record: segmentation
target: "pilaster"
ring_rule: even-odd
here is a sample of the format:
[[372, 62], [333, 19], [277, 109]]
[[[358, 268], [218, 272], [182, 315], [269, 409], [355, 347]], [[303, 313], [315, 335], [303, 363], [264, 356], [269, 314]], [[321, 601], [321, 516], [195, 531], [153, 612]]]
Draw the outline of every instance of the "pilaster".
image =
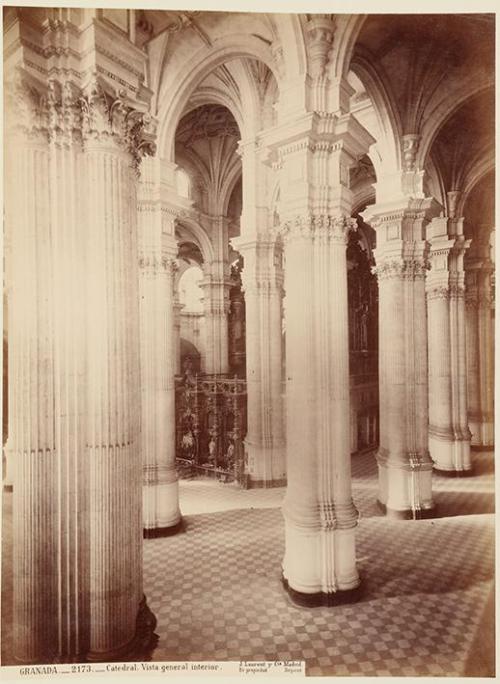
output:
[[227, 222], [226, 217], [208, 217], [209, 225], [208, 232], [212, 235], [215, 257], [213, 262], [204, 266], [204, 277], [200, 284], [204, 294], [203, 298], [205, 319], [205, 372], [209, 374], [227, 374], [229, 370], [228, 325], [228, 317], [230, 304], [229, 297], [231, 282], [229, 275], [227, 249], [228, 251]]
[[286, 130], [277, 128], [266, 135], [270, 161], [278, 169], [280, 178], [280, 216], [285, 256], [286, 391], [287, 490], [283, 507], [285, 522], [285, 556], [283, 562], [283, 578], [292, 598], [298, 602], [331, 604], [353, 599], [360, 581], [355, 561], [355, 530], [359, 517], [352, 500], [350, 462], [350, 418], [346, 249], [348, 231], [356, 225], [350, 217], [352, 197], [349, 188], [349, 169], [374, 141], [352, 116], [310, 114], [294, 121]]
[[476, 245], [474, 239], [467, 259], [465, 274], [467, 363], [467, 389], [469, 426], [472, 434], [471, 445], [478, 447], [491, 447], [494, 443], [494, 391], [494, 334], [492, 312], [492, 291], [491, 274], [494, 266], [488, 256], [482, 254], [484, 245]]
[[247, 423], [247, 434], [245, 440], [246, 460], [250, 486], [281, 486], [285, 483], [286, 471], [281, 388], [281, 352], [283, 279], [282, 266], [282, 245], [273, 237], [251, 239], [245, 236], [231, 240], [233, 245], [244, 258], [242, 281], [245, 297], [246, 331]]
[[430, 269], [426, 281], [428, 320], [429, 396], [429, 450], [436, 469], [451, 474], [464, 474], [471, 470], [470, 447], [470, 435], [467, 416], [467, 389], [466, 366], [464, 277], [463, 261], [465, 252], [471, 242], [463, 238], [462, 221], [447, 217], [434, 219], [428, 227]]
[[[142, 591], [139, 440], [140, 426], [138, 347], [137, 237], [135, 197], [136, 180], [142, 153], [150, 152], [154, 135], [145, 100], [137, 101], [134, 87], [117, 92], [112, 78], [101, 78], [83, 65], [100, 63], [89, 33], [67, 21], [49, 20], [34, 29], [18, 19], [10, 28], [6, 62], [7, 177], [12, 185], [6, 195], [6, 230], [12, 238], [11, 266], [13, 315], [9, 331], [11, 404], [9, 439], [15, 462], [13, 503], [14, 529], [14, 655], [21, 662], [108, 660], [137, 653], [139, 634], [147, 609]], [[76, 49], [64, 48], [64, 37], [70, 33]]]
[[178, 481], [175, 462], [175, 381], [177, 345], [175, 339], [175, 301], [174, 286], [177, 267], [177, 246], [174, 223], [181, 209], [172, 203], [162, 163], [158, 158], [146, 160], [141, 178], [138, 206], [139, 230], [139, 244], [138, 259], [139, 271], [141, 391], [142, 421], [141, 443], [143, 470], [143, 485], [142, 492], [144, 537], [171, 534], [179, 530], [181, 522], [179, 504]]
[[377, 233], [376, 266], [379, 288], [379, 377], [380, 399], [380, 445], [377, 457], [379, 473], [379, 502], [390, 516], [419, 518], [432, 507], [432, 463], [428, 447], [428, 394], [427, 325], [425, 291], [425, 279], [428, 266], [428, 245], [425, 239], [425, 226], [438, 209], [433, 200], [412, 198], [397, 202], [370, 206], [363, 214], [365, 220], [373, 226]]

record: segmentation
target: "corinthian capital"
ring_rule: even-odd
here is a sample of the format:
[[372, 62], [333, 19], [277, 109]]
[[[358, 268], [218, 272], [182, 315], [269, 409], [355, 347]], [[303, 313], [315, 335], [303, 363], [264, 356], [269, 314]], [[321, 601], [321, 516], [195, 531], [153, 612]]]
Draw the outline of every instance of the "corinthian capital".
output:
[[48, 131], [48, 110], [47, 101], [42, 92], [36, 85], [26, 78], [21, 69], [18, 69], [11, 79], [5, 81], [4, 90], [5, 129], [9, 137], [20, 135], [31, 141], [47, 141]]
[[98, 80], [94, 77], [88, 85], [80, 100], [82, 107], [82, 128], [84, 141], [113, 141], [121, 147], [131, 155], [133, 166], [137, 168], [143, 155], [155, 153], [154, 137], [155, 133], [155, 126], [152, 117], [146, 112], [139, 111], [126, 100], [124, 91], [119, 91], [117, 96], [112, 95], [104, 90]]

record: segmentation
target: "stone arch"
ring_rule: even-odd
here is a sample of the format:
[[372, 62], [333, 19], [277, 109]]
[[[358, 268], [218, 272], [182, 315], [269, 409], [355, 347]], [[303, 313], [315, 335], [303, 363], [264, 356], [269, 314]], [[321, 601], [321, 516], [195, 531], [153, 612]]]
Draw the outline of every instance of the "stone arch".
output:
[[307, 59], [305, 42], [300, 19], [300, 15], [296, 14], [287, 13], [285, 14], [272, 14], [272, 20], [276, 27], [283, 55], [283, 63], [286, 76], [305, 76], [307, 65]]
[[401, 150], [400, 143], [402, 132], [402, 127], [397, 106], [394, 102], [389, 90], [385, 85], [383, 76], [377, 70], [369, 59], [369, 56], [358, 53], [353, 58], [350, 67], [366, 88], [368, 94], [372, 102], [376, 116], [381, 136], [376, 137], [376, 143], [373, 147], [377, 150], [379, 157], [373, 153], [368, 153], [376, 171], [378, 177], [382, 177], [385, 173], [397, 172], [401, 166]]
[[329, 68], [330, 78], [334, 80], [342, 78], [346, 78], [349, 71], [354, 50], [357, 40], [364, 23], [367, 19], [367, 15], [337, 15], [336, 18], [338, 23], [335, 35], [334, 46], [329, 63]]
[[483, 157], [471, 170], [461, 195], [457, 204], [457, 215], [462, 217], [465, 206], [470, 195], [476, 186], [495, 170], [494, 154]]
[[204, 264], [209, 264], [214, 261], [215, 257], [213, 246], [206, 232], [194, 218], [186, 215], [177, 220], [177, 224], [190, 239], [195, 244], [199, 247], [203, 258]]
[[205, 77], [224, 62], [243, 57], [250, 57], [264, 62], [273, 73], [279, 82], [279, 77], [270, 47], [260, 38], [245, 34], [233, 34], [217, 40], [212, 46], [203, 48], [195, 54], [185, 67], [185, 76], [179, 80], [175, 91], [164, 95], [160, 103], [158, 116], [160, 120], [160, 125], [158, 137], [158, 148], [161, 156], [173, 161], [175, 138], [175, 133], [177, 125], [192, 94]]
[[189, 99], [189, 103], [183, 111], [181, 116], [184, 116], [199, 107], [210, 104], [219, 104], [227, 108], [233, 116], [241, 133], [244, 124], [243, 119], [243, 113], [237, 103], [226, 93], [221, 90], [213, 88], [200, 88], [195, 91]]
[[439, 103], [427, 116], [428, 123], [422, 131], [421, 139], [416, 159], [417, 168], [423, 168], [425, 163], [426, 158], [432, 148], [432, 145], [440, 130], [451, 117], [464, 105], [471, 99], [493, 88], [493, 84], [478, 81], [476, 74], [468, 80], [466, 87], [463, 87], [459, 93], [448, 95], [443, 99]]
[[227, 217], [228, 208], [231, 197], [235, 187], [238, 182], [242, 176], [242, 172], [241, 165], [234, 165], [230, 172], [227, 175], [225, 181], [221, 190], [221, 196], [223, 197], [222, 208], [222, 214]]

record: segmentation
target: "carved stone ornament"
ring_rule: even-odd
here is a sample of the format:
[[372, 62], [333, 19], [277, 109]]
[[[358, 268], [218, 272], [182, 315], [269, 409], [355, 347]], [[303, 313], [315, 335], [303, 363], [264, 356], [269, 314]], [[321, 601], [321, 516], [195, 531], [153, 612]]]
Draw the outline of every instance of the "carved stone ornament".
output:
[[407, 134], [402, 137], [402, 147], [403, 171], [410, 172], [415, 170], [417, 152], [418, 152], [420, 136], [416, 134]]
[[427, 299], [430, 301], [441, 299], [444, 300], [448, 300], [450, 297], [450, 288], [444, 285], [442, 286], [437, 286], [432, 288], [427, 291]]
[[356, 219], [341, 215], [341, 216], [322, 215], [316, 216], [308, 214], [305, 215], [299, 215], [283, 223], [281, 227], [281, 233], [286, 241], [287, 240], [298, 238], [321, 239], [327, 241], [334, 241], [347, 245], [349, 231], [358, 229]]
[[313, 78], [320, 78], [325, 76], [331, 51], [333, 46], [335, 24], [332, 15], [311, 15], [312, 17], [307, 23], [306, 27], [307, 33], [307, 38], [310, 66], [310, 71]]
[[124, 101], [124, 91], [119, 91], [118, 96], [114, 97], [105, 92], [97, 79], [93, 78], [85, 89], [83, 96], [79, 99], [82, 109], [82, 126], [83, 136], [85, 141], [93, 140], [98, 141], [113, 140], [127, 151], [132, 157], [133, 166], [137, 168], [143, 155], [155, 153], [154, 137], [155, 133], [152, 117], [148, 113], [139, 111]]
[[379, 280], [386, 280], [391, 278], [405, 280], [415, 280], [425, 278], [426, 271], [430, 269], [427, 260], [395, 259], [385, 261], [372, 268], [372, 273], [376, 275]]
[[154, 138], [155, 134], [153, 118], [147, 113], [139, 111], [123, 100], [124, 93], [120, 92], [115, 96], [105, 92], [95, 76], [84, 90], [72, 81], [68, 80], [61, 82], [54, 79], [49, 80], [43, 93], [40, 84], [32, 84], [19, 70], [13, 80], [6, 84], [5, 93], [6, 127], [9, 133], [22, 135], [29, 140], [49, 143], [62, 146], [69, 146], [73, 144], [83, 145], [92, 140], [112, 140], [129, 153], [132, 159], [132, 165], [137, 169], [143, 154], [155, 154]]
[[152, 254], [148, 255], [141, 255], [139, 258], [139, 269], [147, 275], [157, 275], [161, 273], [166, 273], [167, 275], [174, 276], [178, 269], [177, 260], [164, 256], [159, 256]]
[[43, 142], [47, 140], [48, 126], [48, 106], [46, 100], [41, 94], [36, 87], [23, 78], [20, 73], [16, 73], [13, 79], [5, 82], [4, 93], [5, 129], [9, 136], [23, 135], [27, 140]]

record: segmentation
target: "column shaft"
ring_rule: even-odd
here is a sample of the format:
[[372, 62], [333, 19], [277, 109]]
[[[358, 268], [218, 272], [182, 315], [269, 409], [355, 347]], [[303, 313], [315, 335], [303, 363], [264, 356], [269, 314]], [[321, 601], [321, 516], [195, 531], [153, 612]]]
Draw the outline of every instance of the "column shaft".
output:
[[299, 217], [289, 225], [286, 240], [286, 336], [287, 388], [286, 392], [288, 485], [284, 505], [286, 547], [283, 568], [284, 577], [293, 591], [305, 594], [323, 594], [333, 599], [334, 592], [354, 589], [359, 583], [355, 560], [354, 531], [357, 521], [357, 513], [352, 501], [350, 471], [350, 426], [348, 361], [346, 238], [349, 222], [341, 217]]
[[479, 386], [481, 412], [481, 445], [491, 447], [494, 442], [493, 392], [494, 384], [494, 338], [491, 305], [491, 274], [490, 269], [485, 269], [480, 272], [479, 278], [478, 317]]
[[466, 386], [465, 336], [463, 256], [469, 244], [458, 230], [458, 236], [448, 240], [448, 231], [452, 236], [457, 234], [456, 226], [461, 227], [461, 223], [451, 219], [437, 218], [429, 225], [432, 234], [430, 256], [431, 268], [427, 277], [428, 330], [429, 334], [429, 450], [436, 469], [448, 473], [464, 473], [471, 470], [470, 447], [470, 435], [467, 422]]
[[14, 657], [23, 662], [47, 662], [75, 657], [87, 651], [89, 634], [87, 557], [89, 550], [86, 521], [88, 491], [84, 433], [82, 422], [85, 411], [84, 361], [85, 335], [83, 296], [84, 268], [84, 234], [79, 223], [80, 203], [77, 189], [80, 172], [80, 155], [74, 148], [49, 142], [46, 132], [11, 138], [7, 158], [6, 228], [12, 239], [9, 271], [12, 275], [9, 323], [9, 444], [14, 468], [13, 520], [14, 536]]
[[[429, 455], [428, 440], [428, 391], [427, 318], [425, 288], [428, 246], [423, 237], [425, 224], [435, 208], [429, 198], [369, 207], [363, 215], [377, 230], [376, 269], [379, 285], [379, 371], [380, 393], [380, 445], [377, 458], [379, 471], [379, 501], [390, 516], [419, 518], [432, 507], [432, 462]], [[438, 365], [444, 361], [438, 358]]]
[[228, 328], [229, 294], [229, 281], [208, 274], [201, 283], [204, 292], [205, 330], [205, 373], [210, 374], [226, 374], [229, 368]]
[[468, 423], [471, 433], [471, 445], [478, 447], [481, 443], [481, 405], [479, 389], [479, 342], [478, 319], [478, 297], [476, 279], [476, 270], [466, 271], [466, 310], [465, 314], [466, 322], [467, 402], [467, 411]]
[[245, 294], [246, 331], [247, 420], [247, 433], [245, 441], [250, 486], [283, 486], [286, 475], [281, 388], [281, 359], [282, 353], [281, 340], [282, 274], [275, 260], [281, 256], [281, 248], [275, 245], [275, 240], [261, 238], [253, 241], [243, 237], [233, 241], [244, 258], [243, 285]]
[[90, 473], [90, 535], [92, 539], [89, 579], [91, 596], [90, 605], [92, 629], [89, 658], [109, 661], [128, 649], [135, 635], [137, 614], [142, 597], [142, 547], [140, 436], [140, 423], [137, 249], [135, 183], [128, 155], [108, 143], [88, 144], [86, 159], [87, 194], [93, 199], [89, 208], [88, 233], [92, 262], [92, 276], [87, 283], [88, 424], [87, 429], [87, 451]]
[[179, 507], [178, 481], [175, 462], [175, 355], [176, 347], [174, 340], [174, 275], [176, 267], [174, 246], [175, 240], [168, 240], [171, 244], [167, 247], [164, 236], [164, 247], [160, 253], [143, 254], [140, 259], [141, 359], [142, 429], [142, 447], [144, 482], [143, 491], [143, 511], [145, 536], [171, 533], [178, 528], [181, 518]]

